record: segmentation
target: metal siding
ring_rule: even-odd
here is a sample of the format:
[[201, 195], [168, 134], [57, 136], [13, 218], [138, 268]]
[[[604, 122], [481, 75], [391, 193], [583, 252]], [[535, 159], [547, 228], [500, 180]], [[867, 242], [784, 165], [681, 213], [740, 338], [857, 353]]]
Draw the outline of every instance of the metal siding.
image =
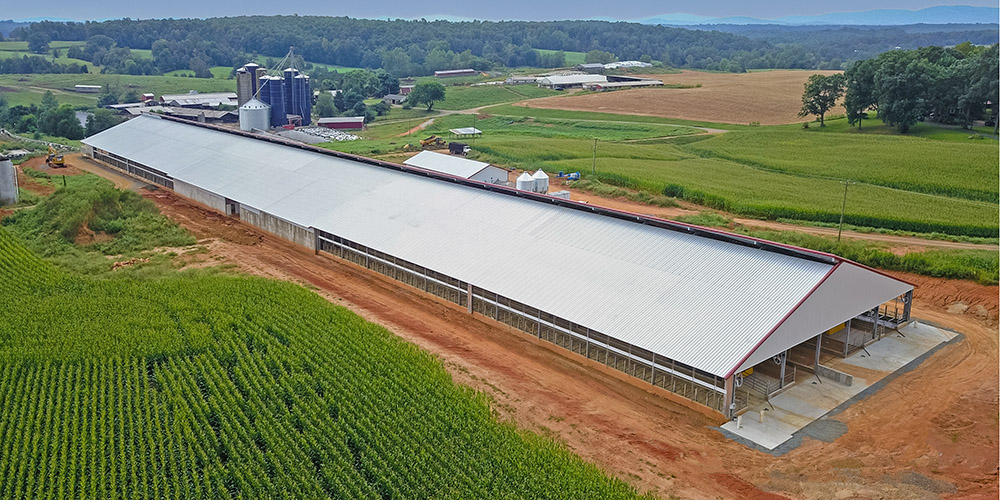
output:
[[[488, 191], [152, 117], [142, 116], [88, 138], [84, 142], [157, 168], [178, 179], [306, 227], [314, 227], [499, 294], [661, 355], [721, 376], [741, 361], [830, 269], [832, 265]], [[867, 270], [872, 279], [895, 281]], [[836, 315], [854, 314], [837, 309]]]

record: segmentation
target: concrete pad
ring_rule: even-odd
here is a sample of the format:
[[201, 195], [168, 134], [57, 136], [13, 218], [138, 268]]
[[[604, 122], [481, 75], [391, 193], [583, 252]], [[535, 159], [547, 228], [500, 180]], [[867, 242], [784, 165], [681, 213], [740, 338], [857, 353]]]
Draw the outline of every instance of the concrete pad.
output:
[[[756, 405], [743, 414], [742, 427], [738, 427], [736, 421], [729, 421], [721, 427], [725, 435], [743, 439], [771, 451], [791, 439], [805, 427], [828, 414], [881, 380], [939, 345], [955, 338], [958, 334], [914, 321], [901, 330], [902, 335], [892, 332], [881, 340], [867, 347], [867, 353], [862, 349], [846, 359], [836, 360], [828, 365], [855, 377], [852, 385], [848, 386], [825, 378], [819, 379], [814, 375], [802, 374], [795, 384], [770, 399], [770, 404], [764, 403]], [[760, 411], [764, 412], [763, 423], [759, 418]]]

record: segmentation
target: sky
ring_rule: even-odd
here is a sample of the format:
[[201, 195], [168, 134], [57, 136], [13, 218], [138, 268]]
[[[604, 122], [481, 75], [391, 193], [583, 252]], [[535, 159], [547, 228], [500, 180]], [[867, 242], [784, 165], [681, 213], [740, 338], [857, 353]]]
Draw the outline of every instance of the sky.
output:
[[[876, 9], [897, 9], [916, 10], [942, 4], [941, 0], [841, 0], [835, 3], [794, 0], [772, 0], [764, 2], [741, 0], [664, 1], [606, 0], [580, 0], [564, 1], [512, 0], [471, 2], [467, 0], [435, 0], [428, 3], [418, 0], [338, 1], [314, 1], [290, 2], [271, 0], [222, 0], [218, 1], [172, 0], [165, 2], [125, 0], [99, 0], [91, 3], [74, 0], [47, 0], [40, 2], [9, 2], [0, 13], [5, 19], [28, 19], [41, 17], [80, 20], [98, 20], [111, 18], [216, 17], [226, 16], [287, 14], [344, 16], [370, 18], [411, 18], [448, 16], [459, 18], [493, 20], [513, 19], [530, 20], [583, 19], [590, 18], [637, 19], [672, 13], [682, 13], [715, 17], [746, 16], [766, 19], [792, 15], [816, 15], [834, 12], [852, 12]], [[963, 0], [956, 4], [997, 7], [997, 0]]]

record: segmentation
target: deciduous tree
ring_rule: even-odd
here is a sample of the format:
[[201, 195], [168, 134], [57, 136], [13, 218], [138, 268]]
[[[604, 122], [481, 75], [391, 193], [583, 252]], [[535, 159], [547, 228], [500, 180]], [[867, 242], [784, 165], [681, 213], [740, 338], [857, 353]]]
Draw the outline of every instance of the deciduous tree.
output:
[[845, 78], [843, 74], [837, 74], [826, 76], [818, 74], [810, 75], [808, 80], [804, 85], [805, 89], [802, 98], [802, 108], [799, 112], [799, 116], [817, 115], [820, 119], [821, 127], [825, 125], [824, 118], [826, 113], [836, 105], [838, 99], [843, 95]]

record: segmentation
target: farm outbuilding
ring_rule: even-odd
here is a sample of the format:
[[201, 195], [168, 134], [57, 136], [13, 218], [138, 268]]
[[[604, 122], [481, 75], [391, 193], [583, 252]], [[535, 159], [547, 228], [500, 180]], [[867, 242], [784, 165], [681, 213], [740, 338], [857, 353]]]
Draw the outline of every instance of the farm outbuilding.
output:
[[748, 387], [768, 386], [767, 372], [775, 372], [778, 387], [793, 383], [786, 375], [813, 362], [800, 360], [803, 352], [816, 353], [815, 374], [836, 377], [819, 364], [819, 350], [856, 349], [877, 338], [882, 330], [908, 321], [912, 285], [841, 257], [733, 234], [584, 204], [401, 165], [257, 136], [244, 132], [146, 114], [83, 140], [85, 153], [111, 166], [143, 178], [321, 254], [341, 258], [427, 292], [570, 352], [666, 397], [732, 416], [744, 406]]
[[357, 116], [355, 117], [333, 117], [321, 118], [317, 120], [317, 125], [323, 127], [333, 129], [344, 129], [348, 130], [355, 129], [363, 129], [365, 126], [365, 116]]
[[476, 70], [469, 68], [461, 69], [438, 71], [434, 72], [435, 77], [442, 78], [452, 77], [467, 76], [473, 76], [479, 74]]
[[494, 184], [507, 184], [509, 172], [505, 169], [482, 162], [467, 159], [462, 157], [438, 153], [431, 151], [423, 151], [404, 161], [404, 164], [415, 167], [472, 180]]

